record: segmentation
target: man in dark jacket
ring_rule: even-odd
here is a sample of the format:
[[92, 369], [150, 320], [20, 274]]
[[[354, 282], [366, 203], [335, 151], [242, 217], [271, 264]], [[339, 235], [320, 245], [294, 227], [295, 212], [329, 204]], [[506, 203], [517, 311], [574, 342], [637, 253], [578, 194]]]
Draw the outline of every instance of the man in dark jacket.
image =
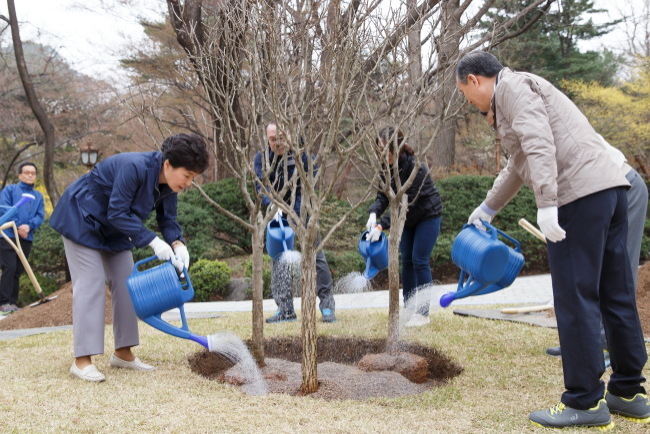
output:
[[[0, 206], [7, 207], [13, 207], [21, 198], [24, 193], [32, 194], [36, 199], [22, 206], [21, 206], [13, 219], [18, 230], [19, 241], [23, 252], [27, 258], [32, 246], [34, 232], [43, 222], [45, 213], [43, 195], [34, 188], [37, 174], [36, 166], [30, 162], [20, 164], [18, 172], [19, 183], [6, 186], [0, 194]], [[0, 238], [0, 268], [2, 272], [0, 280], [0, 314], [5, 314], [20, 310], [16, 305], [19, 292], [19, 278], [24, 271], [24, 267], [13, 247], [4, 238]], [[14, 230], [6, 229], [5, 233], [10, 239], [15, 237]]]
[[[258, 152], [254, 159], [254, 166], [257, 177], [262, 180], [265, 173], [270, 170], [269, 179], [275, 191], [281, 191], [294, 175], [296, 167], [295, 156], [289, 147], [290, 136], [278, 130], [275, 121], [266, 125], [265, 133], [268, 146], [264, 153]], [[271, 291], [279, 310], [271, 317], [267, 318], [266, 323], [273, 323], [287, 321], [293, 321], [297, 319], [293, 304], [293, 296], [290, 283], [280, 277], [280, 265], [278, 259], [272, 259], [272, 266]], [[335, 302], [332, 293], [332, 279], [330, 270], [323, 251], [321, 250], [316, 254], [317, 292], [320, 302], [319, 307], [321, 311], [323, 322], [335, 322]], [[293, 200], [293, 209], [299, 216], [302, 200], [300, 183], [298, 179], [294, 192], [288, 187], [282, 199], [291, 206]], [[301, 159], [304, 169], [308, 170], [309, 156], [302, 154]], [[262, 199], [262, 205], [267, 206], [271, 204], [269, 197], [264, 195]], [[255, 189], [259, 192], [262, 187], [257, 181]]]

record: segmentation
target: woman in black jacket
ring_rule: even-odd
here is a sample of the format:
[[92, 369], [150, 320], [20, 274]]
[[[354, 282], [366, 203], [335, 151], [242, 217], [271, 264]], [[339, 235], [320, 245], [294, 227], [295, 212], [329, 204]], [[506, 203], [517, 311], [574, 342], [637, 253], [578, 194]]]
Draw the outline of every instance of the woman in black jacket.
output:
[[[405, 225], [400, 242], [403, 295], [405, 305], [416, 294], [417, 290], [432, 282], [432, 275], [429, 263], [429, 259], [439, 235], [442, 211], [441, 198], [426, 166], [421, 163], [414, 181], [407, 190], [408, 206]], [[415, 167], [414, 151], [405, 142], [402, 132], [391, 127], [381, 129], [376, 140], [376, 146], [384, 147], [395, 141], [400, 150], [398, 154], [398, 172], [401, 185], [405, 184]], [[378, 240], [382, 230], [390, 228], [390, 214], [384, 215], [379, 225], [376, 219], [388, 208], [389, 200], [383, 192], [378, 191], [376, 199], [370, 208], [370, 215], [367, 224], [369, 232], [368, 239], [373, 242]], [[429, 300], [418, 306], [406, 325], [411, 326], [421, 326], [429, 323]], [[391, 151], [389, 158], [392, 191], [397, 191], [393, 166], [394, 156]]]

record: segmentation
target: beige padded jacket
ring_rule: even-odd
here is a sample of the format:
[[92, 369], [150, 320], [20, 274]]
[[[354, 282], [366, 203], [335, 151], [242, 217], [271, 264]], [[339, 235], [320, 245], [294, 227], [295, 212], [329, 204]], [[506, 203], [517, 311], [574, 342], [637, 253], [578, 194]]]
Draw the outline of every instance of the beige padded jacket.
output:
[[513, 72], [505, 67], [499, 74], [493, 97], [497, 134], [501, 139], [502, 145], [509, 155], [508, 163], [500, 173], [487, 195], [485, 202], [492, 210], [499, 211], [515, 196], [523, 184], [529, 185], [534, 191], [537, 207], [561, 206], [593, 193], [617, 186], [630, 186], [625, 177], [627, 170], [612, 161], [599, 135], [572, 101], [545, 79], [530, 73]]

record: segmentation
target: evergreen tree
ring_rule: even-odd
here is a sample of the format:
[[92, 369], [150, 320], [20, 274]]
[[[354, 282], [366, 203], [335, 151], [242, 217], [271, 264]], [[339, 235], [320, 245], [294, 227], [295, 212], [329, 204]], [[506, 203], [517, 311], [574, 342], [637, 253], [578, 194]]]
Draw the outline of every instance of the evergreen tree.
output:
[[[606, 86], [612, 84], [621, 59], [612, 52], [606, 49], [601, 52], [590, 50], [583, 52], [578, 47], [579, 41], [586, 41], [607, 34], [619, 21], [612, 21], [601, 24], [593, 23], [592, 15], [606, 11], [596, 8], [593, 0], [557, 0], [550, 7], [543, 18], [532, 25], [529, 30], [490, 49], [504, 64], [516, 70], [533, 72], [547, 79], [557, 86], [561, 86], [562, 80], [577, 80], [589, 82], [593, 81]], [[491, 28], [509, 18], [515, 13], [530, 4], [532, 0], [499, 0], [498, 5], [488, 19], [483, 21], [482, 27]], [[526, 20], [518, 22], [511, 32], [523, 29], [527, 26]]]

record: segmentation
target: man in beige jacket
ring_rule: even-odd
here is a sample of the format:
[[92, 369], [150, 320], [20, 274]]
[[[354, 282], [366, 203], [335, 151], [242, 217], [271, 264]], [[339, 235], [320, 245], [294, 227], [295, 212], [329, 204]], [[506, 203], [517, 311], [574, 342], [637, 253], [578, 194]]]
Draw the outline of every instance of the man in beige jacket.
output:
[[[480, 226], [480, 220], [489, 222], [517, 193], [524, 183], [533, 189], [538, 210], [537, 222], [548, 241], [547, 245], [560, 343], [562, 350], [565, 390], [560, 403], [549, 409], [532, 412], [528, 417], [534, 425], [557, 428], [578, 426], [613, 427], [610, 411], [643, 422], [650, 422], [650, 410], [645, 389], [641, 385], [646, 379], [641, 375], [647, 356], [636, 305], [630, 262], [626, 251], [627, 227], [627, 204], [626, 189], [630, 186], [621, 167], [612, 163], [599, 136], [576, 106], [563, 94], [541, 77], [527, 73], [516, 73], [502, 66], [494, 56], [484, 51], [475, 51], [464, 56], [456, 67], [457, 86], [469, 102], [485, 113], [492, 110], [494, 114], [494, 128], [509, 156], [508, 163], [496, 179], [484, 202], [470, 215], [469, 222]], [[613, 372], [606, 387], [600, 378], [604, 372], [604, 359], [598, 330], [601, 315], [605, 327]]]

